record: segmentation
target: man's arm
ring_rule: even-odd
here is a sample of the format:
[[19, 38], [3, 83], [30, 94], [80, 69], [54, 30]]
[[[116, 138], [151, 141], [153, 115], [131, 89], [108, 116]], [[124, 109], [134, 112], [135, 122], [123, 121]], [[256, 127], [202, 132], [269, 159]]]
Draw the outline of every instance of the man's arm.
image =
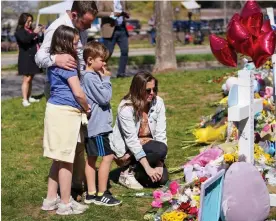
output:
[[55, 63], [54, 59], [50, 57], [50, 55], [49, 51], [53, 35], [55, 29], [48, 29], [45, 34], [43, 42], [40, 48], [37, 52], [35, 56], [35, 61], [38, 66], [43, 68], [47, 68], [54, 65]]
[[53, 29], [48, 29], [45, 33], [44, 39], [42, 44], [40, 48], [37, 52], [35, 56], [35, 61], [37, 65], [41, 68], [47, 68], [55, 65], [57, 66], [68, 70], [72, 70], [77, 67], [76, 61], [75, 60], [71, 55], [67, 54], [54, 55], [50, 55], [49, 51], [51, 44], [53, 35], [56, 29], [52, 28]]

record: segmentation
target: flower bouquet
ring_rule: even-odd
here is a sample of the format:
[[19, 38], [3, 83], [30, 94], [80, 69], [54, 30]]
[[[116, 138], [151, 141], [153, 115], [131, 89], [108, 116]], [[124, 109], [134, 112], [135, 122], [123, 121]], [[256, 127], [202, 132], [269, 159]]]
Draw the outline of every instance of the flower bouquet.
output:
[[[197, 220], [198, 213], [200, 204], [200, 191], [201, 183], [207, 180], [207, 177], [203, 177], [188, 184], [181, 184], [177, 181], [171, 181], [168, 185], [161, 189], [156, 190], [153, 192], [153, 196], [154, 200], [152, 201], [151, 205], [153, 209], [144, 216], [144, 219], [158, 221], [156, 220], [165, 221], [193, 221]], [[151, 212], [154, 210], [156, 212]]]

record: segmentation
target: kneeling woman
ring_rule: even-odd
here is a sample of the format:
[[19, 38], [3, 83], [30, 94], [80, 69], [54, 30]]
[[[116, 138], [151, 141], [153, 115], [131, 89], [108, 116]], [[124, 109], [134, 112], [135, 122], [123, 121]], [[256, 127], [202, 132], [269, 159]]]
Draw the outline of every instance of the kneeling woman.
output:
[[133, 78], [129, 92], [123, 99], [119, 105], [118, 112], [113, 132], [111, 136], [111, 146], [117, 157], [116, 163], [120, 166], [124, 166], [119, 178], [119, 183], [131, 189], [141, 189], [144, 187], [151, 187], [163, 185], [168, 181], [168, 173], [164, 163], [167, 153], [166, 121], [165, 108], [162, 98], [157, 96], [158, 88], [158, 82], [151, 74], [142, 72], [136, 74]]

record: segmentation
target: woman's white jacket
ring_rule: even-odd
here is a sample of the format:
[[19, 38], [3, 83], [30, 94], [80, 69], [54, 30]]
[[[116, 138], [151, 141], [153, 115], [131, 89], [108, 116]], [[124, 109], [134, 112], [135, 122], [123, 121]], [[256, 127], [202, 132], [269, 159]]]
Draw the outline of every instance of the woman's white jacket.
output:
[[[125, 105], [127, 104], [131, 104], [131, 101], [127, 100], [122, 100], [118, 108], [118, 112], [113, 130], [113, 132], [109, 135], [111, 148], [115, 153], [117, 157], [121, 157], [125, 154], [128, 149], [132, 152], [135, 157], [137, 161], [146, 155], [139, 140], [138, 136], [140, 125], [140, 120], [136, 121], [134, 114], [134, 109], [132, 105]], [[148, 114], [149, 126], [153, 139], [154, 140], [162, 142], [167, 145], [166, 126], [165, 106], [164, 105], [163, 99], [157, 96], [150, 104], [150, 109]]]

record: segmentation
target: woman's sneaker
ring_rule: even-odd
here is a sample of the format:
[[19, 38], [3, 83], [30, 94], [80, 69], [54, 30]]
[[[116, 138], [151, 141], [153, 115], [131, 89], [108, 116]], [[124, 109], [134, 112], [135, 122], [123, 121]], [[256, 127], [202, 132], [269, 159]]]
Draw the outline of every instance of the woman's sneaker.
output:
[[89, 195], [87, 192], [84, 200], [84, 203], [89, 204], [94, 203], [95, 199], [96, 199], [96, 195]]
[[73, 202], [71, 202], [67, 204], [59, 203], [58, 208], [56, 212], [56, 214], [61, 215], [68, 215], [81, 214], [85, 211], [79, 210], [77, 210], [72, 203]]
[[59, 215], [67, 215], [80, 214], [85, 212], [89, 207], [86, 205], [81, 204], [77, 202], [76, 202], [71, 196], [70, 201], [68, 204], [60, 203], [58, 205], [58, 210], [55, 212]]
[[41, 210], [48, 211], [56, 210], [58, 207], [59, 202], [60, 204], [60, 198], [58, 195], [57, 198], [55, 200], [51, 200], [45, 199], [43, 200], [43, 204], [41, 208]]
[[128, 188], [136, 190], [142, 190], [143, 188], [143, 186], [138, 182], [134, 176], [134, 174], [132, 173], [126, 173], [128, 174], [121, 173], [119, 179], [118, 183], [119, 182], [122, 185]]
[[101, 196], [97, 196], [95, 199], [94, 204], [98, 205], [111, 206], [115, 206], [120, 205], [122, 201], [118, 200], [112, 196], [112, 195], [109, 191], [105, 191], [103, 195]]

